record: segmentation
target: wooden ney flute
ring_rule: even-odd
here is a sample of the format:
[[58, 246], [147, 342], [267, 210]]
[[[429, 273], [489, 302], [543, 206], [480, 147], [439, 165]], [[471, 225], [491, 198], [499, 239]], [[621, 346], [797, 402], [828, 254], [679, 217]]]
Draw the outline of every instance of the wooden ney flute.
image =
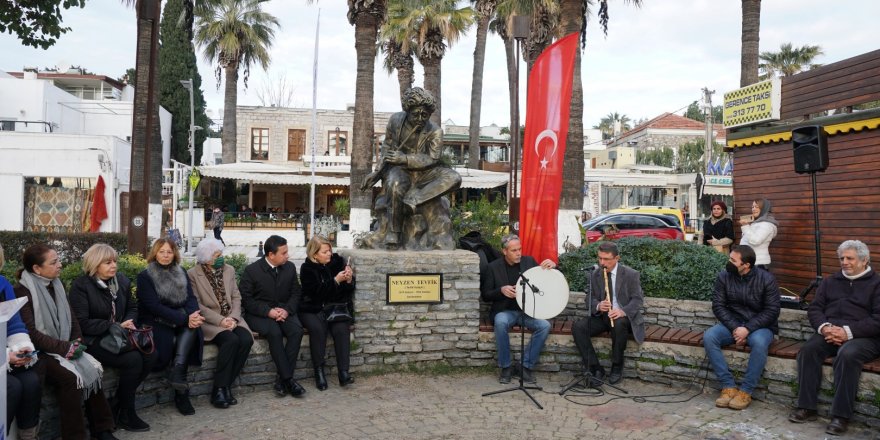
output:
[[[609, 281], [607, 268], [603, 268], [604, 283], [606, 292], [606, 301], [611, 302], [610, 296]], [[614, 325], [614, 319], [609, 317], [611, 326], [613, 329]]]

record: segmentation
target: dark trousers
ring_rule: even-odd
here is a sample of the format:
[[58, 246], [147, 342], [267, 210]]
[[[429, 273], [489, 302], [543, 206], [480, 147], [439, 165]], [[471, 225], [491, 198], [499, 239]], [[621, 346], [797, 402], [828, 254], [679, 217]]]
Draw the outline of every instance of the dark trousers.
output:
[[41, 404], [42, 387], [39, 376], [34, 368], [27, 369], [23, 368], [14, 368], [7, 375], [7, 419], [7, 434], [14, 418], [18, 424], [19, 429], [27, 429], [35, 427], [38, 423]]
[[156, 357], [152, 354], [144, 354], [137, 350], [133, 350], [118, 354], [112, 353], [102, 349], [97, 343], [89, 346], [87, 352], [96, 358], [105, 368], [109, 367], [118, 369], [119, 378], [115, 396], [120, 408], [130, 410], [135, 409], [135, 394], [137, 389], [152, 370]]
[[230, 331], [222, 331], [215, 336], [212, 341], [218, 346], [218, 352], [214, 380], [214, 388], [229, 387], [235, 379], [240, 373], [246, 362], [254, 342], [254, 340], [249, 330], [242, 327], [237, 327]]
[[324, 364], [325, 358], [327, 337], [329, 332], [333, 339], [337, 365], [338, 370], [343, 371], [349, 370], [350, 344], [350, 322], [340, 322], [328, 323], [323, 312], [318, 313], [299, 313], [298, 316], [304, 327], [308, 329], [309, 333], [310, 352], [312, 360], [313, 367], [318, 367]]
[[833, 388], [835, 392], [831, 409], [831, 415], [835, 417], [851, 418], [863, 364], [876, 358], [880, 357], [880, 340], [873, 338], [858, 338], [850, 340], [839, 346], [827, 343], [822, 335], [816, 333], [803, 345], [797, 355], [798, 381], [799, 388], [797, 406], [800, 408], [816, 410], [822, 375], [822, 364], [827, 357], [836, 356], [833, 363]]
[[224, 243], [221, 236], [222, 230], [222, 228], [218, 228], [214, 227], [213, 230], [214, 238], [221, 241], [225, 246], [225, 241]]
[[[271, 318], [245, 314], [245, 319], [251, 329], [265, 337], [269, 344], [270, 352], [280, 378], [285, 380], [292, 378], [304, 333], [299, 320], [295, 315], [291, 315], [283, 322], [278, 322]], [[283, 338], [288, 338], [285, 345]]]
[[[44, 380], [55, 387], [59, 408], [62, 439], [81, 440], [87, 438], [83, 415], [83, 391], [77, 388], [77, 379], [75, 375], [60, 365], [56, 359], [46, 355], [41, 355], [38, 370]], [[85, 400], [85, 414], [89, 421], [91, 434], [114, 430], [114, 422], [109, 405], [102, 391], [98, 390]]]
[[607, 331], [611, 331], [612, 347], [611, 359], [613, 365], [622, 367], [624, 360], [624, 353], [631, 331], [631, 326], [627, 317], [618, 318], [614, 321], [614, 325], [612, 329], [607, 313], [603, 313], [578, 320], [572, 327], [572, 334], [576, 345], [582, 357], [585, 366], [591, 370], [599, 367], [599, 361], [591, 340], [592, 337]]

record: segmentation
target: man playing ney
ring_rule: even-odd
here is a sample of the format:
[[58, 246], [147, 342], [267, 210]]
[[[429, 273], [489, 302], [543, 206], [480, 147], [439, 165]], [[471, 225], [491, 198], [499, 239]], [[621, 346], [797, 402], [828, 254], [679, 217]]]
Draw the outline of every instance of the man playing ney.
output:
[[[519, 237], [515, 235], [508, 235], [502, 238], [502, 257], [492, 261], [481, 275], [481, 300], [491, 303], [490, 311], [494, 324], [494, 329], [497, 351], [498, 364], [501, 370], [499, 379], [500, 383], [509, 383], [513, 372], [509, 338], [509, 330], [514, 324], [524, 325], [533, 332], [530, 340], [522, 356], [523, 369], [520, 373], [524, 382], [532, 383], [536, 381], [531, 371], [537, 363], [540, 353], [549, 334], [550, 325], [547, 320], [533, 318], [524, 314], [516, 300], [516, 284], [522, 272], [539, 265], [533, 257], [522, 255], [522, 246]], [[540, 264], [543, 269], [552, 269], [557, 267], [552, 260], [546, 259]]]
[[822, 364], [827, 357], [835, 356], [833, 364], [833, 386], [834, 394], [830, 411], [832, 419], [826, 428], [826, 433], [839, 436], [847, 431], [858, 389], [863, 364], [880, 357], [880, 276], [869, 267], [870, 254], [867, 246], [859, 240], [849, 240], [842, 243], [837, 250], [842, 270], [822, 281], [808, 310], [808, 317], [811, 325], [817, 332], [801, 348], [797, 355], [798, 377], [798, 392], [797, 407], [789, 417], [790, 422], [801, 423], [816, 419], [819, 389], [822, 377]]
[[[600, 243], [598, 251], [599, 270], [594, 271], [590, 280], [592, 292], [599, 292], [603, 295], [593, 295], [589, 309], [592, 313], [586, 318], [579, 319], [573, 326], [572, 331], [574, 340], [583, 359], [584, 365], [597, 379], [605, 378], [605, 370], [599, 363], [591, 338], [606, 331], [610, 331], [612, 340], [611, 373], [607, 379], [612, 385], [621, 382], [623, 375], [624, 353], [630, 333], [640, 345], [644, 341], [645, 331], [641, 310], [644, 299], [639, 278], [639, 272], [620, 263], [619, 251], [616, 243], [608, 241]], [[607, 271], [609, 292], [604, 291], [605, 275]]]
[[[751, 247], [742, 244], [731, 251], [725, 271], [718, 274], [714, 286], [712, 310], [719, 322], [704, 333], [703, 342], [707, 357], [722, 388], [720, 396], [715, 402], [717, 407], [742, 410], [751, 403], [751, 396], [764, 370], [769, 346], [778, 330], [778, 318], [780, 314], [780, 301], [778, 285], [774, 276], [768, 271], [755, 269], [756, 255]], [[738, 345], [748, 345], [750, 350], [747, 368], [740, 388], [736, 389], [736, 383], [722, 352], [722, 347], [734, 343]]]

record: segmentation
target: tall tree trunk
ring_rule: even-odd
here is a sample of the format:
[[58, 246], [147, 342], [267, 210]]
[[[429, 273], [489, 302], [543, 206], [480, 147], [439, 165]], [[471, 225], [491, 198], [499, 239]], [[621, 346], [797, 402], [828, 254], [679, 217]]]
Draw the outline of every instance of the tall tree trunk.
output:
[[759, 40], [761, 0], [742, 0], [742, 24], [741, 39], [742, 43], [741, 54], [741, 77], [740, 86], [744, 87], [759, 81]]
[[161, 231], [161, 212], [150, 215], [150, 205], [161, 207], [161, 188], [162, 146], [159, 127], [158, 64], [158, 25], [160, 17], [159, 0], [143, 0], [137, 2], [137, 34], [135, 92], [133, 107], [132, 126], [129, 219], [141, 218], [139, 222], [130, 221], [127, 226], [129, 252], [142, 254], [146, 253], [148, 230]]
[[434, 96], [436, 104], [435, 112], [431, 115], [430, 120], [435, 123], [438, 127], [441, 127], [441, 58], [428, 57], [420, 58], [424, 73], [424, 88]]
[[397, 71], [401, 99], [404, 93], [404, 92], [413, 87], [414, 79], [414, 62], [412, 52], [408, 51], [407, 53], [399, 52], [394, 56], [394, 66]]
[[476, 43], [474, 54], [474, 64], [473, 69], [470, 108], [469, 139], [469, 154], [468, 167], [474, 169], [479, 168], [479, 164], [481, 148], [479, 143], [480, 133], [481, 102], [483, 77], [485, 60], [486, 42], [488, 31], [488, 24], [491, 17], [491, 13], [481, 13], [477, 22]]
[[361, 191], [360, 187], [372, 167], [372, 157], [374, 130], [374, 66], [376, 55], [376, 43], [380, 21], [374, 14], [361, 10], [357, 15], [355, 23], [355, 44], [357, 56], [357, 66], [355, 107], [353, 125], [353, 139], [351, 153], [350, 206], [354, 209], [370, 209], [372, 202], [372, 190]]
[[[515, 46], [513, 38], [509, 36], [502, 36], [504, 43], [506, 57], [507, 71], [509, 90], [509, 111], [510, 121], [509, 130], [512, 141], [516, 136], [514, 130], [519, 130], [519, 123], [516, 119], [515, 105], [517, 105], [516, 98], [516, 83], [517, 79]], [[513, 151], [517, 146], [511, 143], [509, 148], [508, 161], [513, 167]]]
[[[577, 51], [575, 64], [570, 108], [570, 118], [564, 160], [562, 197], [560, 205], [560, 209], [578, 210], [583, 207], [584, 168], [583, 135], [583, 92], [581, 74], [581, 51]], [[580, 31], [584, 19], [581, 0], [562, 0], [560, 7], [562, 25], [565, 35]]]
[[[230, 62], [224, 67], [225, 75], [224, 100], [224, 109], [223, 130], [221, 138], [222, 152], [222, 163], [236, 163], [237, 151], [236, 145], [237, 139], [237, 96], [238, 62]], [[250, 153], [245, 153], [245, 159], [250, 159]], [[245, 142], [248, 151], [250, 148], [249, 142]]]

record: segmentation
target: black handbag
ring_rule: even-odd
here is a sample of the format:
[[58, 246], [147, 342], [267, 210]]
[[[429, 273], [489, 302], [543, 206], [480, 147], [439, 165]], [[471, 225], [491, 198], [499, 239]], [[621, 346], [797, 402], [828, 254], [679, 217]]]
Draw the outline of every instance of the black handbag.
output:
[[132, 347], [145, 354], [152, 354], [155, 350], [153, 339], [152, 326], [145, 326], [142, 328], [132, 330], [128, 328], [128, 339]]
[[98, 342], [99, 347], [113, 354], [117, 354], [129, 351], [133, 348], [127, 331], [120, 324], [113, 322], [109, 328], [107, 334], [100, 338]]
[[325, 306], [324, 311], [326, 318], [325, 318], [328, 323], [343, 322], [350, 322], [354, 320], [348, 308], [348, 303], [330, 303]]

